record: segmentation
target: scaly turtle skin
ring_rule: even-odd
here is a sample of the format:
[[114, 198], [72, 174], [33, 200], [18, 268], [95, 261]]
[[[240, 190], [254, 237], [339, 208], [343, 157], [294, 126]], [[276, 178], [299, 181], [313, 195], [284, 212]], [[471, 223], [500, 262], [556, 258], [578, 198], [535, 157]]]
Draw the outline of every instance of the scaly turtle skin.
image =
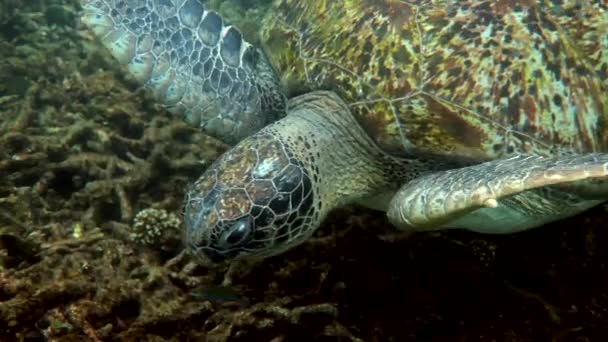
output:
[[474, 157], [487, 160], [498, 158], [512, 152], [545, 154], [556, 151], [583, 152], [604, 150], [608, 145], [608, 131], [604, 121], [608, 103], [606, 92], [608, 84], [608, 17], [605, 4], [583, 5], [588, 2], [564, 1], [564, 6], [531, 1], [420, 1], [409, 4], [405, 1], [286, 1], [275, 1], [276, 7], [262, 29], [262, 38], [270, 60], [285, 84], [301, 93], [319, 89], [332, 89], [345, 101], [361, 125], [383, 150], [396, 155], [421, 151], [439, 155]]
[[403, 230], [460, 227], [480, 232], [503, 233], [523, 230], [578, 213], [608, 199], [608, 132], [608, 8], [603, 2], [558, 1], [409, 1], [383, 0], [336, 1], [322, 0], [274, 0], [259, 25], [260, 49], [248, 44], [237, 29], [222, 22], [221, 16], [203, 7], [197, 0], [84, 1], [85, 19], [119, 59], [174, 110], [230, 144], [252, 133], [214, 163], [195, 184], [186, 198], [187, 242], [214, 260], [273, 255], [289, 249], [307, 239], [334, 207], [356, 202], [387, 211], [392, 224]]
[[260, 50], [243, 40], [241, 32], [233, 26], [226, 25], [216, 12], [207, 11], [198, 0], [80, 0], [84, 10], [82, 19], [101, 40], [119, 62], [126, 64], [136, 79], [147, 86], [171, 112], [181, 115], [190, 123], [201, 128], [210, 135], [231, 144], [236, 142], [274, 121], [285, 112], [285, 99], [273, 71]]

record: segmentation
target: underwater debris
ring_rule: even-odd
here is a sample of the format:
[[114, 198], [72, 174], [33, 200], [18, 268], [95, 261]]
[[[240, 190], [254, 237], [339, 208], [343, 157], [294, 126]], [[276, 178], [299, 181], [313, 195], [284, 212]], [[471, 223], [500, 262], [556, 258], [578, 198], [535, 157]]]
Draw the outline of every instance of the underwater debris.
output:
[[211, 286], [196, 290], [191, 292], [190, 295], [193, 297], [201, 299], [208, 300], [212, 302], [234, 302], [247, 305], [250, 304], [249, 300], [232, 288], [227, 286], [218, 285], [216, 286]]
[[40, 249], [38, 245], [29, 241], [24, 240], [18, 236], [11, 234], [0, 234], [0, 270], [7, 268], [14, 268], [22, 262], [26, 262], [30, 264], [38, 263], [41, 260], [39, 255]]

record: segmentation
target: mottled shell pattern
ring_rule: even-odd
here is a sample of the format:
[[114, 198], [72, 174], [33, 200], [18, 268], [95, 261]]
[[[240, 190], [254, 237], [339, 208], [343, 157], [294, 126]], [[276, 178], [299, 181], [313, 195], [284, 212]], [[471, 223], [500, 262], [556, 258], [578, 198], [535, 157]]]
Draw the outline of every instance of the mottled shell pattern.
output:
[[421, 153], [491, 159], [513, 152], [548, 154], [608, 150], [608, 6], [606, 1], [555, 0], [537, 1], [476, 0], [462, 1], [447, 0], [407, 1], [383, 0], [280, 0], [262, 25], [261, 38], [268, 56], [292, 96], [316, 89], [334, 89], [349, 105], [360, 124], [383, 150], [396, 155]]

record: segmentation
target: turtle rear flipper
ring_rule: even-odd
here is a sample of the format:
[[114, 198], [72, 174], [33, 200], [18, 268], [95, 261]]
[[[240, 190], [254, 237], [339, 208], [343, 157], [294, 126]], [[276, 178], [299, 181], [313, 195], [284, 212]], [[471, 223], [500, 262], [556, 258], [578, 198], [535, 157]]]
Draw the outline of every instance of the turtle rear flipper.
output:
[[225, 24], [218, 13], [206, 9], [199, 0], [161, 1], [143, 0], [137, 1], [81, 0], [84, 11], [82, 20], [98, 36], [116, 59], [127, 65], [128, 69], [141, 83], [146, 85], [173, 113], [183, 115], [188, 122], [202, 128], [206, 133], [232, 145], [276, 119], [284, 112], [285, 101], [277, 79], [263, 52], [245, 41], [239, 30], [233, 26]]
[[389, 206], [388, 218], [397, 227], [404, 230], [431, 230], [447, 228], [462, 228], [485, 233], [510, 233], [532, 228], [579, 213], [608, 199], [608, 153], [552, 157], [519, 155], [462, 168], [433, 173], [416, 179], [404, 185], [393, 198]]

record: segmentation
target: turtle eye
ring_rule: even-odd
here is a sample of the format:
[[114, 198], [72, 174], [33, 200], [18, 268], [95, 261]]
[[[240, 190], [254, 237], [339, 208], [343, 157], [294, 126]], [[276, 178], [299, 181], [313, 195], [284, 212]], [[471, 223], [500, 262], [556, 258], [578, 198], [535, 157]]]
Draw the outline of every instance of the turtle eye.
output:
[[252, 230], [252, 226], [251, 221], [249, 217], [244, 217], [231, 224], [223, 233], [221, 240], [225, 246], [234, 247], [243, 244], [248, 238]]

